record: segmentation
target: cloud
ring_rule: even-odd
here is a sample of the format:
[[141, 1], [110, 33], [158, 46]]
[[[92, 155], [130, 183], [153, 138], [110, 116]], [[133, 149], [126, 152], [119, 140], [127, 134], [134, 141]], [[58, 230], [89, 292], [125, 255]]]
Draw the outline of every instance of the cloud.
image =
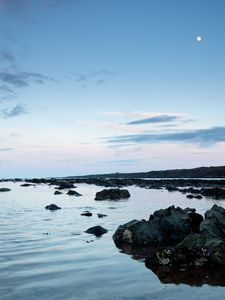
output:
[[28, 113], [24, 106], [22, 104], [18, 104], [12, 108], [3, 109], [1, 112], [1, 114], [2, 114], [4, 118], [10, 118], [18, 116], [24, 114]]
[[1, 98], [2, 100], [10, 98], [15, 97], [17, 94], [15, 90], [21, 88], [29, 87], [31, 83], [39, 84], [43, 84], [47, 82], [48, 81], [56, 81], [56, 80], [50, 77], [43, 75], [39, 73], [22, 71], [19, 70], [3, 71], [0, 70], [0, 89], [3, 93], [1, 94]]
[[126, 159], [122, 160], [110, 160], [100, 161], [97, 163], [102, 164], [133, 164], [137, 163], [141, 161], [144, 161], [144, 159]]
[[5, 152], [12, 151], [14, 149], [12, 148], [0, 148], [0, 152]]
[[97, 84], [102, 84], [109, 80], [110, 79], [117, 74], [119, 73], [115, 71], [104, 70], [103, 68], [103, 70], [99, 70], [94, 72], [86, 73], [88, 74], [75, 73], [71, 74], [74, 75], [76, 78], [76, 82], [79, 83], [87, 83], [88, 81], [93, 82], [94, 82]]
[[162, 133], [146, 134], [124, 135], [119, 136], [110, 138], [106, 141], [109, 143], [121, 144], [125, 143], [137, 143], [135, 144], [143, 143], [148, 144], [146, 143], [169, 142], [173, 143], [179, 142], [195, 144], [207, 145], [214, 144], [220, 142], [225, 142], [225, 127], [213, 127], [206, 129], [199, 129], [182, 131], [170, 133]]
[[1, 61], [5, 61], [8, 62], [13, 63], [15, 62], [15, 58], [13, 54], [9, 51], [5, 50], [1, 50], [0, 53], [0, 55]]
[[151, 117], [137, 120], [131, 121], [126, 124], [129, 125], [136, 125], [152, 123], [163, 123], [176, 121], [182, 118], [174, 115], [159, 115], [157, 116]]

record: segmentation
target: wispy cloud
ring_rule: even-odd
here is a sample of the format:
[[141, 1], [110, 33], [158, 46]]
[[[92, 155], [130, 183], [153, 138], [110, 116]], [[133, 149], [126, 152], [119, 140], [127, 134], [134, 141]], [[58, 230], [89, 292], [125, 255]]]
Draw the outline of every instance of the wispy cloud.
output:
[[36, 72], [30, 72], [13, 69], [11, 70], [0, 70], [0, 89], [2, 92], [2, 94], [0, 98], [4, 100], [13, 97], [15, 97], [17, 94], [16, 90], [22, 88], [29, 87], [32, 83], [35, 84], [43, 84], [50, 81], [56, 81], [55, 79]]
[[106, 70], [102, 69], [104, 70], [100, 70], [84, 74], [80, 73], [75, 73], [71, 74], [76, 77], [75, 78], [76, 82], [81, 84], [85, 84], [89, 82], [93, 82], [97, 84], [102, 84], [104, 83], [120, 72]]
[[138, 125], [152, 123], [166, 123], [176, 121], [181, 119], [181, 117], [174, 115], [159, 115], [157, 116], [151, 117], [137, 120], [131, 121], [126, 124], [129, 125]]
[[220, 142], [225, 142], [225, 127], [214, 127], [210, 128], [204, 129], [189, 130], [170, 133], [163, 133], [145, 134], [125, 135], [109, 138], [107, 140], [108, 143], [122, 144], [125, 143], [137, 143], [135, 144], [144, 143], [151, 143], [170, 142], [172, 143], [177, 142], [190, 143], [194, 144], [207, 145], [214, 144]]
[[24, 105], [20, 104], [17, 104], [17, 105], [11, 108], [3, 109], [1, 112], [1, 116], [2, 114], [3, 118], [11, 118], [21, 115], [28, 113], [29, 112], [25, 109]]
[[10, 51], [6, 50], [0, 50], [0, 56], [1, 62], [7, 61], [5, 62], [13, 63], [15, 62], [15, 58], [14, 56]]
[[14, 149], [12, 148], [0, 148], [0, 152], [5, 152], [12, 151]]

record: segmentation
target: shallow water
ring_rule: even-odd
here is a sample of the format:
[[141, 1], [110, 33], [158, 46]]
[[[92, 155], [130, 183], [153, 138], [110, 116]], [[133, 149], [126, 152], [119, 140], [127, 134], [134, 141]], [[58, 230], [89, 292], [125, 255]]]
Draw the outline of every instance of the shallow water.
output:
[[[79, 184], [75, 190], [84, 195], [80, 197], [69, 196], [65, 194], [59, 195], [53, 195], [55, 189], [46, 185], [40, 185], [28, 187], [21, 187], [19, 183], [0, 183], [0, 187], [9, 187], [13, 191], [0, 193], [0, 300], [23, 299], [52, 299], [152, 299], [220, 299], [224, 297], [225, 287], [204, 285], [197, 287], [184, 284], [162, 284], [156, 275], [144, 266], [144, 262], [133, 259], [116, 248], [112, 240], [112, 236], [117, 226], [133, 219], [148, 219], [149, 215], [158, 209], [167, 207], [173, 204], [182, 207], [195, 207], [199, 213], [203, 213], [215, 203], [225, 207], [225, 202], [207, 199], [187, 199], [185, 195], [178, 192], [169, 193], [165, 190], [154, 190], [135, 187], [128, 187], [131, 196], [128, 200], [120, 201], [94, 201], [95, 193], [103, 188], [90, 185]], [[84, 232], [86, 229], [99, 224], [109, 231], [99, 239]], [[53, 212], [45, 210], [45, 206], [54, 203], [63, 208]], [[93, 213], [92, 218], [79, 215], [87, 209]], [[107, 217], [99, 219], [97, 213], [107, 214]]]

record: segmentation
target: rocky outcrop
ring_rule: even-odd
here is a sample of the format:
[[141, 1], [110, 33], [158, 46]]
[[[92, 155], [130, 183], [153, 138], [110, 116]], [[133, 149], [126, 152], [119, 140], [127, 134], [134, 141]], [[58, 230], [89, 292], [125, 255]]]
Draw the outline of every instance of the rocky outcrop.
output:
[[177, 243], [183, 239], [189, 234], [195, 232], [199, 232], [199, 225], [203, 219], [201, 215], [195, 213], [195, 209], [188, 208], [184, 209], [177, 207], [172, 206], [168, 208], [156, 211], [153, 215], [150, 216], [149, 221], [144, 220], [140, 221], [134, 220], [118, 227], [116, 231], [113, 236], [113, 239], [116, 244], [125, 243], [137, 245], [159, 244], [162, 243], [164, 244]]
[[114, 241], [117, 246], [128, 244], [138, 246], [155, 245], [148, 254], [146, 261], [147, 266], [154, 269], [158, 266], [166, 266], [171, 268], [225, 266], [225, 209], [215, 205], [205, 213], [205, 219], [200, 215], [196, 213], [194, 209], [187, 208], [185, 209], [171, 207], [157, 211], [149, 217], [149, 221], [140, 221], [134, 220], [118, 227], [113, 236]]
[[95, 226], [93, 227], [92, 227], [86, 230], [85, 232], [91, 234], [93, 234], [97, 237], [99, 237], [108, 232], [109, 231], [101, 226]]
[[131, 197], [130, 196], [130, 194], [128, 190], [124, 189], [105, 189], [101, 191], [96, 193], [95, 200], [117, 200], [127, 198]]

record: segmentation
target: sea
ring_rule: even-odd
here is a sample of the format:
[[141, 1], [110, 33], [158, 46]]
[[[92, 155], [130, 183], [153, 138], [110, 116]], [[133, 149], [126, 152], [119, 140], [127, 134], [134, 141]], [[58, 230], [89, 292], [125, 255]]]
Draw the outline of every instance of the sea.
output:
[[[164, 189], [148, 189], [132, 186], [127, 188], [131, 195], [130, 199], [115, 201], [94, 201], [95, 194], [104, 188], [94, 185], [78, 184], [75, 190], [80, 193], [82, 197], [68, 196], [65, 191], [60, 195], [54, 195], [54, 186], [42, 184], [26, 187], [22, 187], [20, 182], [0, 182], [0, 188], [7, 187], [12, 191], [0, 193], [0, 300], [66, 300], [83, 299], [87, 300], [134, 299], [164, 299], [168, 300], [183, 299], [224, 299], [225, 289], [220, 283], [212, 285], [208, 284], [195, 285], [186, 283], [162, 283], [154, 272], [146, 268], [143, 260], [126, 253], [115, 246], [112, 237], [118, 226], [134, 219], [147, 219], [156, 210], [173, 205], [183, 207], [194, 207], [198, 213], [203, 214], [215, 204], [225, 207], [225, 202], [203, 197], [202, 199], [187, 199], [185, 195], [179, 192], [169, 192]], [[98, 224], [109, 231], [99, 238], [85, 232], [89, 228]], [[62, 208], [56, 211], [45, 210], [45, 206], [54, 203]], [[80, 215], [85, 211], [90, 211], [93, 215], [89, 217]], [[108, 215], [103, 218], [98, 218], [97, 213]]]

